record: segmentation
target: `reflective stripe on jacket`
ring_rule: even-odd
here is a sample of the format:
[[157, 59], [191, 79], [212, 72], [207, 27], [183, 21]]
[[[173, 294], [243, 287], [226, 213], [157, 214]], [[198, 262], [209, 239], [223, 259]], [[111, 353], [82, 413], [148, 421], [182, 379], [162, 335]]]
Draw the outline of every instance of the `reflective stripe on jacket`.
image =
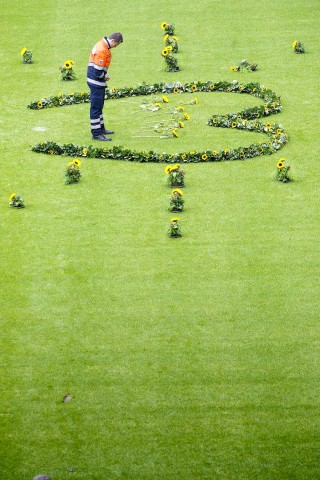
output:
[[106, 87], [105, 75], [107, 72], [111, 61], [112, 55], [109, 42], [106, 37], [103, 37], [93, 48], [90, 54], [87, 72], [87, 83], [94, 86], [99, 87]]

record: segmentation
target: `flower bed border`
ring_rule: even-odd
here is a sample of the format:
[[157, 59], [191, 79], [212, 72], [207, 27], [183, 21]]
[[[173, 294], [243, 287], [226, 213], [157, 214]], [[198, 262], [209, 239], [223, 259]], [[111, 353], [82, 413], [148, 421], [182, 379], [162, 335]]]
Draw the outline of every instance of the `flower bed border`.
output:
[[[263, 123], [256, 120], [282, 111], [281, 99], [271, 90], [257, 83], [242, 84], [235, 80], [231, 82], [223, 81], [215, 83], [211, 81], [203, 82], [199, 81], [183, 84], [179, 82], [173, 83], [158, 83], [150, 85], [144, 83], [133, 88], [129, 87], [115, 88], [106, 91], [105, 98], [110, 99], [138, 96], [151, 95], [157, 93], [170, 94], [218, 91], [228, 93], [236, 93], [252, 95], [263, 100], [263, 105], [246, 109], [236, 113], [231, 113], [224, 115], [213, 115], [207, 122], [209, 126], [246, 130], [259, 133], [265, 133], [268, 137], [267, 141], [245, 147], [241, 147], [234, 149], [227, 148], [220, 151], [212, 150], [194, 151], [170, 154], [164, 152], [160, 153], [153, 151], [137, 151], [128, 149], [121, 146], [106, 147], [80, 146], [69, 144], [60, 145], [51, 141], [39, 143], [32, 147], [32, 151], [54, 155], [61, 155], [73, 157], [108, 158], [119, 160], [145, 162], [172, 163], [209, 162], [244, 159], [264, 155], [269, 155], [274, 153], [284, 146], [288, 141], [288, 136], [280, 124]], [[61, 94], [29, 103], [28, 108], [38, 110], [66, 105], [90, 102], [90, 93], [81, 92], [67, 95]]]

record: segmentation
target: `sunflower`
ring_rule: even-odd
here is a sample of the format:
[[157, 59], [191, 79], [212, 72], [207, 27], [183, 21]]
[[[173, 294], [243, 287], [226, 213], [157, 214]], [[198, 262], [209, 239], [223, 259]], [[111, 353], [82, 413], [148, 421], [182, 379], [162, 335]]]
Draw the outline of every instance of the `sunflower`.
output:
[[190, 118], [191, 118], [189, 114], [185, 112], [184, 115], [185, 120], [190, 120]]
[[180, 219], [177, 217], [175, 217], [171, 219], [172, 224], [173, 223], [175, 223], [179, 222]]
[[161, 102], [158, 102], [154, 103], [154, 106], [160, 108], [162, 108], [161, 104], [159, 103]]
[[161, 25], [161, 29], [164, 30], [166, 29], [167, 23], [168, 22], [162, 22]]
[[218, 154], [219, 153], [215, 150], [213, 150], [212, 153], [213, 156], [217, 156]]
[[12, 202], [16, 196], [16, 193], [12, 193], [9, 198], [9, 201]]
[[191, 87], [191, 89], [193, 92], [197, 91], [197, 87], [194, 83]]
[[206, 161], [207, 159], [208, 158], [206, 153], [204, 153], [204, 155], [203, 153], [201, 157], [203, 161]]
[[210, 84], [210, 90], [214, 90], [215, 88], [215, 84]]
[[180, 164], [173, 164], [175, 165], [171, 166], [171, 171], [178, 170], [180, 168]]
[[37, 105], [39, 109], [43, 108], [43, 105], [41, 101], [39, 101], [38, 100]]
[[281, 129], [277, 129], [277, 133], [278, 135], [282, 134], [282, 130]]
[[71, 69], [72, 67], [72, 63], [71, 65], [70, 61], [65, 61], [64, 64], [64, 68], [67, 69]]
[[184, 161], [185, 160], [187, 156], [186, 155], [185, 153], [181, 155], [181, 157]]
[[88, 153], [88, 149], [87, 148], [83, 148], [82, 153], [84, 156], [87, 156]]
[[165, 168], [165, 170], [164, 170], [166, 174], [170, 174], [172, 169], [172, 166], [171, 165], [167, 165]]
[[167, 33], [164, 37], [164, 41], [166, 42], [168, 40], [169, 36]]
[[176, 193], [181, 196], [183, 196], [183, 191], [180, 189], [176, 188], [172, 190], [171, 193], [173, 195]]
[[81, 166], [81, 162], [77, 159], [75, 159], [74, 162], [73, 162], [76, 167], [80, 167]]
[[178, 37], [174, 35], [171, 37], [176, 41], [178, 41]]
[[178, 138], [179, 135], [178, 134], [175, 128], [174, 130], [173, 128], [172, 133], [175, 138]]
[[227, 154], [231, 153], [230, 152], [230, 149], [226, 148], [225, 150], [224, 148], [224, 152]]
[[179, 128], [184, 128], [184, 124], [183, 121], [179, 120], [178, 124]]
[[236, 122], [232, 122], [232, 128], [236, 128], [237, 127], [237, 123]]
[[27, 51], [27, 49], [25, 46], [21, 51], [20, 53], [22, 57]]
[[194, 97], [193, 103], [195, 104], [199, 104], [199, 102], [198, 97]]
[[240, 151], [239, 155], [240, 157], [244, 157], [244, 152], [242, 151]]
[[182, 106], [178, 106], [175, 108], [179, 111], [184, 111], [184, 107]]
[[233, 66], [229, 66], [231, 67], [229, 68], [231, 72], [235, 72], [238, 71], [237, 67]]
[[168, 103], [169, 101], [168, 97], [165, 95], [164, 96], [163, 94], [162, 99], [164, 103]]
[[292, 48], [294, 49], [297, 45], [297, 40], [295, 40], [292, 44]]
[[175, 94], [180, 92], [180, 89], [178, 87], [174, 87], [173, 92], [174, 94], [175, 92]]
[[284, 166], [285, 158], [283, 157], [281, 158], [280, 158], [277, 164], [277, 167], [280, 171], [280, 169], [284, 168]]
[[169, 51], [172, 51], [173, 49], [174, 48], [170, 45], [169, 45], [165, 48]]

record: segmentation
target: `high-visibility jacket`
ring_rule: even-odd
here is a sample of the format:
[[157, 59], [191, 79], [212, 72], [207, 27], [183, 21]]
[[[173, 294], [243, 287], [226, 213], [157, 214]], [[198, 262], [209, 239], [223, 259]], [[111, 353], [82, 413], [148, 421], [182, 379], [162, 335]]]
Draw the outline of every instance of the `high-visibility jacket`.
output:
[[90, 54], [87, 72], [87, 84], [97, 87], [106, 87], [105, 75], [107, 72], [111, 61], [112, 55], [109, 43], [107, 37], [103, 37], [93, 48]]

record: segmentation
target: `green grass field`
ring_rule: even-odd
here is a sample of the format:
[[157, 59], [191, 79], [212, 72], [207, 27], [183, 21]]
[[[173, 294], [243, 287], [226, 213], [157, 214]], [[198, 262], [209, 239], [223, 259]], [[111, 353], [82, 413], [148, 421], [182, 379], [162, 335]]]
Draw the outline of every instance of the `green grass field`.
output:
[[[119, 480], [315, 480], [320, 478], [319, 391], [319, 189], [318, 0], [270, 2], [208, 1], [162, 4], [156, 1], [79, 2], [12, 0], [1, 5], [2, 48], [0, 54], [2, 80], [0, 145], [1, 367], [0, 480], [26, 480], [45, 472], [54, 480]], [[61, 92], [87, 91], [86, 70], [89, 51], [98, 39], [114, 30], [123, 32], [125, 43], [113, 51], [110, 87], [135, 86], [141, 83], [237, 80], [264, 84], [282, 98], [283, 112], [266, 120], [283, 124], [291, 139], [279, 153], [243, 161], [186, 165], [185, 211], [180, 215], [183, 238], [171, 239], [167, 237], [169, 196], [163, 165], [82, 158], [80, 184], [65, 186], [62, 179], [68, 158], [31, 153], [30, 147], [41, 140], [90, 145], [89, 104], [36, 111], [27, 109], [28, 102]], [[249, 95], [199, 94], [199, 105], [190, 107], [191, 120], [178, 139], [145, 138], [151, 117], [140, 109], [142, 98], [106, 101], [107, 126], [117, 130], [112, 143], [139, 150], [174, 151], [245, 146], [265, 138], [259, 134], [207, 127], [206, 122], [211, 115], [233, 112], [262, 103]], [[163, 45], [162, 21], [174, 22], [179, 42], [179, 73], [166, 73], [160, 53]], [[278, 158], [285, 157], [290, 164], [294, 181], [285, 185], [274, 179]], [[59, 66], [73, 58], [77, 81], [61, 82]], [[229, 67], [245, 58], [258, 64], [257, 72], [231, 73]], [[7, 205], [12, 191], [24, 196], [26, 209], [14, 210]], [[33, 64], [23, 65], [19, 51], [26, 46], [33, 52]], [[291, 45], [296, 38], [306, 47], [305, 55], [294, 55]], [[64, 395], [71, 394], [71, 402], [62, 403]], [[187, 102], [192, 95], [180, 97]]]

